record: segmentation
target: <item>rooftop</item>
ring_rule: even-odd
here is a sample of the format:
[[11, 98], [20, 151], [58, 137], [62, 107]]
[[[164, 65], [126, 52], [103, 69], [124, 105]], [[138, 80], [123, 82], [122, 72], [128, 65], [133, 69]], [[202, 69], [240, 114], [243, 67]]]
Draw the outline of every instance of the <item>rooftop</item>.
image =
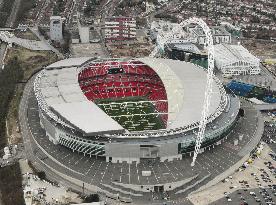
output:
[[182, 43], [171, 43], [167, 44], [168, 47], [172, 49], [176, 49], [182, 51], [186, 51], [194, 53], [201, 53], [201, 50], [203, 50], [202, 46], [198, 45], [193, 44], [195, 43], [189, 42], [184, 42]]
[[[87, 99], [82, 92], [79, 86], [78, 79], [78, 66], [80, 66], [84, 63], [91, 58], [73, 58], [59, 61], [47, 67], [43, 76], [40, 82], [40, 89], [45, 101], [50, 108], [68, 123], [73, 126], [80, 130], [84, 133], [88, 135], [94, 133], [103, 132], [107, 130], [112, 131], [120, 131], [124, 129], [118, 123], [111, 118], [93, 103], [87, 100]], [[99, 125], [95, 126], [94, 127], [93, 122], [99, 122]], [[54, 69], [60, 67], [63, 69]]]
[[241, 45], [237, 45], [221, 44], [216, 44], [218, 45], [214, 45], [215, 56], [215, 60], [217, 65], [228, 64], [232, 64], [238, 62], [243, 62], [252, 63], [258, 65], [260, 60], [253, 55], [245, 48]]
[[51, 107], [54, 111], [64, 118], [64, 120], [71, 124], [75, 126], [87, 135], [98, 133], [103, 133], [107, 131], [122, 131], [124, 130], [121, 125], [119, 125], [116, 121], [111, 118], [104, 112], [95, 104], [87, 100], [79, 102], [66, 103], [56, 104], [52, 104]]
[[[163, 82], [166, 90], [168, 101], [168, 113], [169, 111], [168, 120], [168, 129], [172, 129], [189, 125], [199, 122], [201, 118], [201, 114], [203, 106], [207, 76], [205, 71], [192, 63], [188, 63], [181, 61], [166, 59], [143, 58], [139, 60], [148, 65], [157, 73]], [[215, 113], [218, 108], [220, 104], [221, 99], [221, 95], [218, 84], [214, 80], [213, 85], [213, 89], [209, 111], [209, 115]]]
[[[220, 35], [231, 35], [224, 27], [220, 26], [213, 26], [215, 27], [211, 27], [212, 34], [213, 36]], [[202, 36], [206, 37], [205, 36], [204, 32], [202, 28], [197, 26], [197, 27], [191, 29], [191, 31], [197, 35], [198, 36]]]

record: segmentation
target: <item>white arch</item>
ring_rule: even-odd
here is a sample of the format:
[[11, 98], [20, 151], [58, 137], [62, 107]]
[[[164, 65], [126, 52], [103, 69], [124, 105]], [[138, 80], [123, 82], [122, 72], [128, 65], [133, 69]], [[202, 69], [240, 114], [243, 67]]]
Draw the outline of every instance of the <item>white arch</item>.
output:
[[166, 34], [162, 37], [159, 34], [157, 37], [157, 41], [158, 45], [155, 48], [151, 54], [151, 56], [155, 56], [157, 55], [160, 48], [164, 50], [164, 46], [168, 40], [173, 39], [175, 33], [183, 33], [183, 27], [184, 27], [190, 24], [196, 24], [200, 26], [203, 30], [205, 32], [206, 38], [206, 44], [208, 51], [208, 69], [207, 82], [205, 92], [204, 102], [199, 129], [197, 136], [194, 154], [193, 159], [191, 166], [194, 166], [195, 162], [195, 161], [200, 150], [201, 144], [204, 137], [205, 129], [206, 127], [208, 114], [209, 110], [210, 100], [212, 92], [213, 75], [214, 65], [214, 52], [213, 37], [210, 29], [207, 25], [202, 19], [196, 18], [191, 18], [182, 22], [177, 26], [172, 29], [172, 31]]

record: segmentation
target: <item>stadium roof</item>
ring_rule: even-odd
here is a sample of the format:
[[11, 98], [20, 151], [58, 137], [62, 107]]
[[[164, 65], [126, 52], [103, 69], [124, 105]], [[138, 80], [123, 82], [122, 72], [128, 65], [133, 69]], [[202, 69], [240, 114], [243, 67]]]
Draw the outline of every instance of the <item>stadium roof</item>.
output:
[[83, 94], [79, 86], [77, 78], [77, 68], [75, 67], [69, 67], [67, 68], [50, 70], [46, 70], [45, 73], [44, 78], [41, 79], [41, 83], [40, 85], [41, 91], [44, 97], [44, 99], [48, 105], [62, 103], [78, 102], [86, 100], [86, 98]]
[[[63, 69], [57, 69], [45, 70], [45, 75], [41, 78], [40, 85], [41, 92], [47, 105], [54, 110], [54, 112], [59, 114], [59, 116], [64, 118], [69, 124], [78, 128], [87, 135], [106, 131], [122, 131], [125, 129], [111, 118], [103, 111], [99, 108], [93, 103], [87, 100], [87, 99], [80, 88], [78, 81], [78, 66], [72, 68], [72, 65], [81, 65], [91, 58], [81, 58], [77, 59], [75, 58], [60, 61], [47, 67], [63, 67]], [[96, 127], [93, 123], [97, 123]]]
[[253, 55], [245, 48], [241, 45], [218, 44], [217, 44], [215, 46], [214, 44], [215, 56], [215, 60], [216, 66], [220, 69], [223, 67], [227, 66], [231, 68], [232, 66], [234, 69], [238, 66], [245, 65], [259, 66], [259, 64], [260, 60]]
[[95, 104], [90, 102], [91, 101], [83, 101], [81, 102], [77, 102], [57, 104], [52, 104], [51, 107], [54, 111], [64, 118], [65, 121], [76, 127], [88, 135], [110, 131], [123, 131], [124, 129], [121, 125], [111, 118], [104, 112]]
[[[173, 128], [177, 128], [189, 125], [196, 123], [200, 121], [203, 107], [207, 77], [206, 72], [202, 69], [191, 63], [186, 62], [167, 59], [143, 58], [139, 60], [149, 65], [159, 76], [163, 82], [166, 90], [168, 101], [168, 113], [169, 111], [168, 120], [168, 129]], [[214, 114], [220, 104], [221, 94], [217, 83], [213, 80], [213, 90], [211, 100], [210, 102], [209, 115]]]

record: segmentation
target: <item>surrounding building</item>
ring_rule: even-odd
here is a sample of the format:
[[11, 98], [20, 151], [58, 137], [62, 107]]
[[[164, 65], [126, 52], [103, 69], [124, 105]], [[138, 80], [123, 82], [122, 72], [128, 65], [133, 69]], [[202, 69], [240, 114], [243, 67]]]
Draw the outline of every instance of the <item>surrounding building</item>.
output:
[[121, 41], [135, 40], [136, 38], [136, 21], [134, 17], [125, 17], [121, 16], [117, 17], [111, 16], [113, 17], [109, 17], [105, 18], [105, 40], [106, 42]]
[[63, 38], [63, 31], [62, 20], [61, 16], [51, 16], [50, 19], [50, 36], [51, 40], [56, 41], [61, 41]]
[[79, 34], [81, 43], [89, 43], [89, 32], [90, 28], [87, 26], [85, 26], [79, 25]]
[[[150, 26], [150, 36], [152, 40], [156, 40], [158, 35], [162, 37], [173, 30], [174, 26], [175, 27], [179, 25], [176, 23], [172, 23], [168, 21], [158, 20], [160, 21], [153, 21]], [[173, 35], [174, 35], [173, 38], [174, 40], [178, 40], [183, 38], [183, 33], [179, 32], [174, 32]]]
[[164, 50], [164, 52], [165, 56], [171, 59], [183, 61], [190, 62], [199, 66], [206, 68], [208, 67], [208, 53], [206, 49], [201, 45], [189, 42], [180, 42], [180, 40], [179, 40], [175, 42], [171, 41], [165, 45]]
[[77, 44], [81, 41], [80, 40], [79, 32], [75, 30], [76, 31], [72, 31], [71, 34], [71, 40], [72, 44]]
[[[198, 45], [203, 46], [206, 44], [206, 36], [202, 28], [201, 27], [192, 25], [186, 26], [186, 29], [180, 29], [176, 30], [171, 34], [172, 30], [178, 28], [179, 24], [166, 21], [163, 21], [159, 20], [161, 21], [156, 21], [152, 22], [150, 30], [150, 36], [152, 40], [156, 40], [157, 41], [157, 45], [159, 44], [161, 39], [164, 39], [167, 34], [170, 33], [172, 36], [170, 40], [166, 42], [168, 43], [177, 44], [186, 44], [193, 43]], [[232, 42], [231, 35], [225, 28], [224, 26], [215, 26], [211, 28], [214, 44], [226, 43], [229, 44]]]
[[201, 56], [202, 50], [197, 45], [190, 42], [187, 42], [183, 43], [170, 43], [166, 44], [164, 50], [165, 50], [165, 54], [169, 57], [168, 58], [177, 60], [186, 61], [190, 61], [191, 56]]
[[101, 39], [100, 35], [96, 30], [92, 30], [92, 28], [90, 28], [89, 35], [89, 42], [92, 43], [97, 43], [101, 41]]
[[215, 65], [225, 76], [240, 75], [255, 75], [260, 73], [260, 60], [253, 55], [245, 48], [241, 45], [218, 44], [214, 46], [215, 52]]
[[[214, 42], [214, 44], [217, 44], [224, 43], [228, 44], [232, 42], [231, 38], [231, 34], [227, 31], [226, 30], [223, 26], [215, 26], [211, 28]], [[189, 32], [191, 33], [194, 38], [194, 42], [198, 43], [200, 45], [205, 45], [206, 43], [206, 36], [202, 28], [200, 27], [195, 27], [193, 28], [189, 28]]]
[[83, 43], [89, 43], [89, 35], [90, 27], [83, 22], [80, 17], [80, 15], [78, 15], [77, 20], [79, 34], [80, 38], [80, 42]]

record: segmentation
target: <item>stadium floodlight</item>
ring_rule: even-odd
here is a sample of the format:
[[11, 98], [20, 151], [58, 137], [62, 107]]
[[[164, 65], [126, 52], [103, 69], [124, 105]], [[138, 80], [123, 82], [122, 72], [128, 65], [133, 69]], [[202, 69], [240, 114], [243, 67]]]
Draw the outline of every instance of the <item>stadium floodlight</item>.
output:
[[157, 56], [160, 50], [164, 52], [164, 47], [166, 43], [170, 40], [175, 38], [175, 34], [184, 33], [183, 27], [184, 27], [191, 24], [196, 24], [200, 26], [203, 30], [206, 36], [206, 44], [208, 51], [208, 67], [207, 82], [206, 86], [205, 93], [203, 108], [200, 121], [199, 128], [197, 135], [195, 149], [193, 159], [191, 165], [192, 167], [193, 165], [194, 167], [197, 156], [200, 151], [201, 145], [204, 137], [207, 121], [208, 123], [208, 118], [209, 108], [212, 91], [213, 76], [214, 64], [214, 52], [213, 37], [210, 29], [207, 25], [202, 19], [193, 17], [182, 22], [176, 26], [170, 31], [168, 33], [164, 33], [162, 32], [158, 34], [157, 39], [157, 45], [154, 49], [150, 55], [152, 57]]

